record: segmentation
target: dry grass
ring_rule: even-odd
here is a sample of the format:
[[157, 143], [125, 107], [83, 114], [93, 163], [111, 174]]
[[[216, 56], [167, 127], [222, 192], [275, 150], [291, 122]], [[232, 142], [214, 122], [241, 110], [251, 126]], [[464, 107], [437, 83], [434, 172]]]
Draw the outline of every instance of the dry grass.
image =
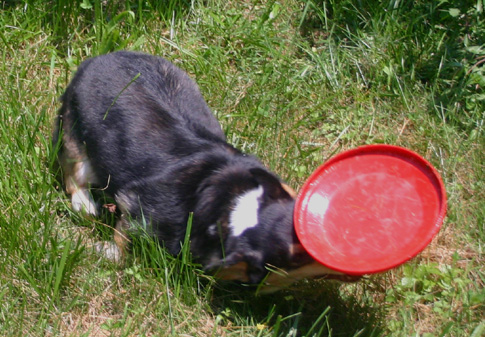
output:
[[[184, 286], [182, 278], [167, 280], [158, 263], [167, 259], [162, 253], [150, 251], [148, 263], [140, 257], [146, 246], [138, 247], [126, 265], [117, 266], [99, 258], [89, 248], [95, 241], [109, 239], [112, 220], [107, 216], [95, 222], [69, 213], [69, 199], [61, 192], [48, 168], [51, 152], [50, 135], [60, 96], [80, 61], [104, 50], [111, 40], [98, 34], [112, 22], [75, 6], [75, 13], [51, 13], [44, 3], [33, 1], [26, 7], [2, 3], [0, 42], [4, 44], [0, 69], [0, 136], [1, 142], [0, 189], [0, 335], [125, 336], [289, 336], [313, 333], [323, 336], [361, 336], [470, 335], [484, 318], [483, 220], [485, 166], [483, 132], [474, 109], [464, 115], [476, 118], [475, 128], [456, 122], [466, 98], [455, 104], [435, 101], [443, 88], [429, 78], [416, 80], [409, 75], [418, 68], [405, 69], [409, 56], [398, 47], [421, 40], [422, 54], [441, 53], [431, 44], [446, 31], [428, 31], [425, 39], [399, 22], [406, 12], [381, 11], [374, 16], [364, 1], [362, 9], [347, 6], [350, 2], [323, 2], [336, 8], [324, 12], [319, 1], [289, 2], [260, 1], [195, 3], [195, 8], [180, 10], [181, 19], [164, 21], [153, 11], [145, 11], [139, 21], [121, 21], [115, 28], [120, 31], [120, 39], [111, 45], [113, 50], [126, 41], [126, 47], [168, 57], [195, 77], [204, 95], [226, 129], [230, 141], [243, 150], [254, 153], [297, 189], [314, 169], [333, 153], [364, 144], [385, 142], [409, 147], [431, 161], [441, 172], [448, 190], [449, 214], [441, 233], [419, 257], [402, 267], [348, 286], [324, 281], [302, 283], [273, 297], [254, 297], [249, 290], [211, 283], [192, 265], [186, 275], [195, 279]], [[64, 15], [69, 25], [61, 32], [54, 32], [46, 14]], [[63, 270], [58, 263], [67, 245], [79, 241], [69, 252], [73, 259]], [[366, 21], [360, 26], [346, 19], [358, 11]], [[64, 282], [57, 293], [55, 286], [57, 274]], [[264, 13], [272, 13], [274, 19], [262, 20]], [[466, 35], [473, 42], [473, 30]], [[443, 56], [443, 63], [454, 61]], [[447, 9], [439, 9], [444, 16]]]

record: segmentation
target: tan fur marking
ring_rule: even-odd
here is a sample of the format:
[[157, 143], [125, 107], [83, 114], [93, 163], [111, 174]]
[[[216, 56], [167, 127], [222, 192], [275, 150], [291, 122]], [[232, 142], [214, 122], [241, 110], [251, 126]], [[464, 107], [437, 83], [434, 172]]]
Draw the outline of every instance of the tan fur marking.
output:
[[288, 185], [284, 183], [282, 183], [282, 186], [285, 191], [293, 198], [295, 199], [297, 196], [297, 194], [294, 189], [293, 189]]
[[126, 255], [128, 244], [131, 242], [126, 234], [126, 230], [127, 230], [129, 226], [125, 219], [124, 220], [124, 215], [121, 215], [121, 219], [117, 221], [116, 227], [114, 233], [114, 241], [120, 252], [121, 258], [122, 258]]
[[69, 127], [69, 118], [64, 118], [62, 125], [63, 130], [62, 139], [62, 148], [59, 153], [59, 162], [62, 169], [65, 188], [67, 193], [71, 196], [72, 207], [75, 211], [79, 211], [96, 216], [97, 214], [97, 208], [88, 191], [90, 183], [95, 184], [97, 179], [92, 169], [83, 144], [81, 144], [71, 136], [71, 130]]
[[247, 270], [248, 266], [246, 262], [240, 262], [236, 264], [225, 268], [220, 269], [216, 272], [215, 277], [224, 280], [230, 281], [234, 281], [249, 282], [249, 277], [248, 279]]
[[294, 243], [296, 244], [291, 244], [289, 250], [291, 256], [294, 256], [298, 254], [306, 253], [305, 249], [303, 247], [300, 243]]

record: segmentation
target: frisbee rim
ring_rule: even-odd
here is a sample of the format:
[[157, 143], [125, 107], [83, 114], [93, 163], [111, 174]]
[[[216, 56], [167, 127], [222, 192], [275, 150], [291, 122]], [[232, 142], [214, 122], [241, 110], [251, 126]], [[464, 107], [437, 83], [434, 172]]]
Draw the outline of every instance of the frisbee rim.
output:
[[[447, 199], [445, 187], [442, 179], [436, 168], [420, 155], [413, 151], [406, 148], [394, 145], [384, 144], [373, 144], [361, 146], [342, 152], [332, 157], [317, 168], [304, 183], [297, 196], [294, 208], [294, 226], [297, 236], [305, 250], [317, 261], [330, 269], [350, 275], [362, 275], [378, 273], [389, 270], [403, 264], [418, 255], [422, 250], [426, 248], [437, 234], [441, 228], [446, 215], [447, 207]], [[300, 222], [304, 221], [302, 214], [305, 210], [304, 201], [308, 202], [309, 197], [308, 193], [312, 192], [312, 184], [328, 171], [330, 167], [348, 158], [365, 155], [374, 154], [398, 157], [426, 171], [430, 181], [435, 187], [438, 197], [438, 204], [435, 206], [439, 209], [433, 223], [428, 226], [425, 239], [418, 241], [416, 245], [411, 247], [405, 256], [401, 258], [397, 258], [391, 263], [384, 264], [380, 267], [376, 262], [374, 266], [360, 268], [356, 270], [334, 265], [331, 261], [326, 261], [315, 251], [314, 247], [308, 248], [309, 243], [305, 236], [306, 231], [301, 229], [306, 225]], [[328, 249], [329, 245], [322, 245], [322, 248]]]

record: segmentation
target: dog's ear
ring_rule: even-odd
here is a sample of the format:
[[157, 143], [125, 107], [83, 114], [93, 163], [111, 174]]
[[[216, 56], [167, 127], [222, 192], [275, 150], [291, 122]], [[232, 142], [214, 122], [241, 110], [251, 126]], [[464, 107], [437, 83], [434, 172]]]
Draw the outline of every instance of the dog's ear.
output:
[[249, 170], [253, 177], [259, 185], [263, 186], [266, 195], [271, 199], [293, 199], [295, 194], [293, 190], [288, 186], [280, 182], [277, 177], [265, 170], [260, 168], [253, 168]]

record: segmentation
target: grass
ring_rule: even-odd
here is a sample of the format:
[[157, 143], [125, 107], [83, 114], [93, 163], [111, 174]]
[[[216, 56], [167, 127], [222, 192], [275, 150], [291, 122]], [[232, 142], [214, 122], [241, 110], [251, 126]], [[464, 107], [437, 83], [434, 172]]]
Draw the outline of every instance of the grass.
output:
[[[0, 1], [0, 155], [0, 335], [55, 336], [398, 336], [482, 336], [485, 330], [484, 251], [485, 194], [484, 17], [483, 1], [377, 1], [373, 0], [203, 1], [174, 0], [160, 1], [46, 1]], [[232, 144], [256, 155], [297, 189], [315, 168], [334, 153], [363, 144], [388, 143], [409, 147], [427, 158], [440, 170], [448, 190], [449, 212], [441, 233], [419, 257], [399, 268], [380, 275], [369, 276], [358, 283], [305, 282], [272, 296], [255, 296], [251, 288], [217, 283], [191, 263], [189, 253], [173, 258], [144, 235], [138, 239], [128, 262], [122, 268], [99, 258], [91, 248], [93, 242], [111, 237], [112, 215], [106, 211], [101, 219], [86, 219], [70, 212], [69, 201], [55, 179], [55, 151], [50, 142], [53, 119], [59, 106], [59, 98], [77, 66], [84, 58], [120, 49], [139, 50], [163, 56], [185, 69], [199, 84], [206, 99], [222, 123]]]

